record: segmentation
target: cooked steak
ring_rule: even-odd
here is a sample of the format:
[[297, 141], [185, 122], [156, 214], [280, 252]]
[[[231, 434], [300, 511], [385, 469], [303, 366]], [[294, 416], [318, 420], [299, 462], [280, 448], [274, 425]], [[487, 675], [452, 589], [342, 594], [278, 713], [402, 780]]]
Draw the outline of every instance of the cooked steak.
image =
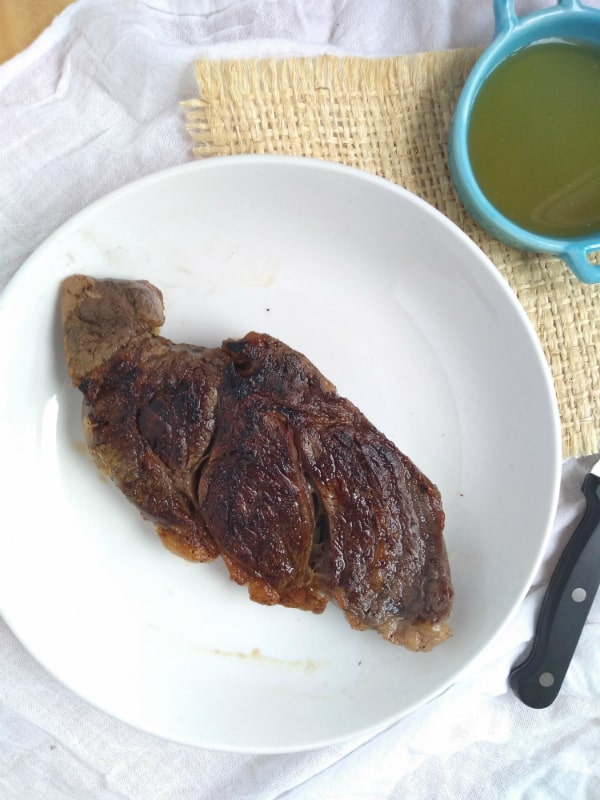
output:
[[341, 608], [352, 628], [374, 629], [393, 642], [415, 650], [429, 650], [451, 634], [446, 622], [452, 606], [453, 592], [443, 536], [444, 517], [439, 490], [323, 376], [307, 358], [271, 336], [253, 332], [213, 349], [174, 343], [156, 333], [164, 318], [160, 291], [145, 281], [98, 280], [72, 275], [62, 286], [62, 313], [65, 348], [71, 379], [84, 395], [84, 424], [90, 449], [98, 465], [155, 525], [166, 546], [188, 559], [206, 561], [221, 554], [234, 581], [247, 585], [252, 600], [321, 612], [330, 598]]
[[196, 488], [200, 465], [205, 458], [215, 429], [218, 388], [227, 358], [221, 350], [178, 345], [154, 334], [164, 320], [161, 292], [145, 281], [97, 281], [84, 276], [73, 276], [65, 281], [62, 288], [61, 309], [67, 363], [72, 380], [84, 395], [84, 426], [89, 447], [99, 468], [108, 475], [145, 516], [153, 520], [165, 545], [175, 552], [191, 560], [206, 561], [218, 556], [218, 548], [206, 530], [198, 508]]

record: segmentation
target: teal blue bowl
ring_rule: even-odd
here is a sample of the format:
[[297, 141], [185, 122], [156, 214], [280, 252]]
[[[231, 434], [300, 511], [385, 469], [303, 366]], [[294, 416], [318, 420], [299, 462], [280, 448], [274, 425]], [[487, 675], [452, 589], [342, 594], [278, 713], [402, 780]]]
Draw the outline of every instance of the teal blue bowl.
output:
[[[560, 0], [556, 6], [521, 17], [517, 16], [513, 0], [494, 0], [495, 32], [494, 39], [478, 60], [468, 78], [459, 98], [452, 121], [449, 145], [449, 162], [452, 179], [458, 194], [465, 207], [477, 222], [496, 238], [520, 249], [552, 254], [562, 258], [580, 281], [591, 284], [600, 282], [600, 265], [591, 262], [588, 255], [600, 249], [600, 229], [585, 236], [563, 238], [540, 235], [521, 227], [497, 210], [480, 189], [472, 168], [468, 147], [468, 136], [473, 104], [482, 86], [492, 71], [510, 55], [532, 44], [546, 40], [574, 40], [600, 47], [600, 10], [585, 5], [579, 0]], [[599, 130], [599, 159], [600, 163], [600, 134]]]

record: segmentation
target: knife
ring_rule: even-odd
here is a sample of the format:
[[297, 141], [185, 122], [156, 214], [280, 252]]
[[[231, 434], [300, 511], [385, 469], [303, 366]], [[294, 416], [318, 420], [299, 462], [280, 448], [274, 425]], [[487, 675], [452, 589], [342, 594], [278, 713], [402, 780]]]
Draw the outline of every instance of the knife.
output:
[[561, 555], [550, 581], [538, 617], [532, 649], [526, 659], [511, 670], [509, 678], [513, 690], [524, 703], [533, 708], [544, 708], [549, 706], [557, 697], [571, 661], [600, 582], [600, 460], [598, 460], [583, 481], [582, 490], [586, 500], [584, 515]]

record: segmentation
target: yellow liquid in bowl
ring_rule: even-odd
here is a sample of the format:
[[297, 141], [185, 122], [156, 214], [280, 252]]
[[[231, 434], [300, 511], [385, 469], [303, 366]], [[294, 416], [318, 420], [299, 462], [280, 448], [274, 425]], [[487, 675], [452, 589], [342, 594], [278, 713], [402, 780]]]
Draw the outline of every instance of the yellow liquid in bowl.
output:
[[468, 137], [468, 149], [473, 171], [480, 188], [494, 207], [512, 221], [529, 231], [551, 237], [573, 237], [589, 235], [600, 229], [600, 48], [578, 42], [548, 41], [533, 44], [511, 55], [493, 71], [482, 86], [474, 101]]

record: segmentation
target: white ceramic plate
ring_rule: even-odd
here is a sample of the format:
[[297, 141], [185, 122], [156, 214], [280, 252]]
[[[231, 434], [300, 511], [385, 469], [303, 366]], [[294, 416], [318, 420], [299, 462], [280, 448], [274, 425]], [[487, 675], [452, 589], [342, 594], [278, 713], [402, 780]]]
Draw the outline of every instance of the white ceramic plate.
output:
[[[527, 589], [539, 561], [555, 509], [560, 475], [559, 423], [553, 388], [540, 346], [522, 310], [495, 269], [469, 239], [437, 211], [405, 191], [375, 177], [326, 162], [267, 156], [217, 159], [187, 165], [145, 178], [99, 201], [64, 225], [29, 259], [0, 298], [0, 368], [3, 518], [0, 534], [0, 609], [18, 638], [48, 670], [85, 699], [130, 724], [176, 741], [225, 750], [272, 752], [312, 748], [391, 724], [450, 685], [503, 626]], [[232, 584], [222, 563], [190, 564], [164, 550], [153, 528], [97, 470], [86, 452], [80, 422], [81, 396], [67, 381], [56, 302], [61, 279], [74, 272], [151, 280], [164, 292], [167, 337], [212, 346], [253, 329], [271, 333], [305, 354], [440, 486], [447, 515], [446, 536], [457, 598], [451, 620], [455, 636], [430, 654], [415, 654], [385, 642], [378, 634], [353, 632], [333, 605], [322, 615], [250, 603], [245, 588]]]

